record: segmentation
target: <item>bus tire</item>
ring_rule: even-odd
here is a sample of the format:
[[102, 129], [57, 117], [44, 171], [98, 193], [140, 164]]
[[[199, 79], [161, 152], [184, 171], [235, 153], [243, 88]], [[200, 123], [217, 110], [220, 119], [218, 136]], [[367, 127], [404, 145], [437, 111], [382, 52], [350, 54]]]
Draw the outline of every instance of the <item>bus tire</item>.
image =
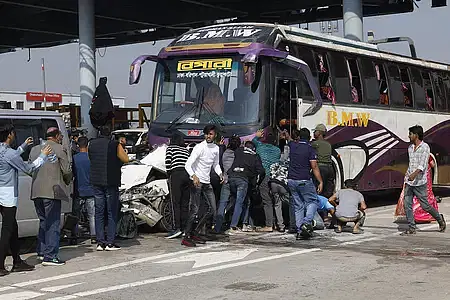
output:
[[335, 192], [339, 191], [343, 186], [343, 184], [344, 180], [342, 172], [342, 164], [339, 159], [333, 156], [331, 156], [332, 160], [333, 168], [335, 172]]

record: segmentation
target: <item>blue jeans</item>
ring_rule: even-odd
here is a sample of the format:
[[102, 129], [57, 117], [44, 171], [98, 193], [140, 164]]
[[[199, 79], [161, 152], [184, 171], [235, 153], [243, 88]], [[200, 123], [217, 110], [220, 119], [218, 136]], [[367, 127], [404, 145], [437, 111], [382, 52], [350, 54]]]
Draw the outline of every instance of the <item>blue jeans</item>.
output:
[[60, 235], [61, 213], [61, 200], [48, 199], [44, 198], [36, 198], [34, 201], [36, 212], [40, 221], [39, 228], [37, 246], [37, 254], [44, 257], [45, 260], [51, 260], [58, 257], [59, 249]]
[[[231, 225], [231, 227], [236, 227], [238, 223], [243, 210], [244, 202], [247, 194], [248, 184], [244, 179], [234, 177], [229, 179], [227, 183], [223, 184], [221, 192], [219, 205], [215, 227], [215, 232], [220, 232], [224, 221], [225, 211], [228, 205], [231, 193], [236, 194], [236, 198]], [[245, 220], [248, 213], [249, 212], [245, 211], [244, 220]]]
[[231, 192], [230, 190], [230, 186], [229, 182], [225, 182], [222, 186], [220, 197], [217, 214], [215, 226], [215, 230], [217, 233], [221, 232], [223, 223], [224, 221], [225, 211], [228, 205]]
[[88, 197], [83, 200], [84, 202], [84, 209], [86, 210], [88, 217], [90, 229], [90, 233], [91, 237], [95, 237], [96, 236], [95, 219], [95, 198], [93, 197]]
[[291, 208], [295, 215], [296, 227], [297, 231], [301, 231], [301, 226], [304, 224], [311, 224], [315, 214], [316, 214], [319, 203], [315, 186], [312, 180], [296, 180], [288, 179], [288, 186], [291, 192], [293, 200], [291, 203], [293, 207]]
[[230, 184], [230, 189], [232, 192], [236, 192], [236, 200], [234, 208], [234, 210], [230, 227], [235, 227], [238, 225], [244, 206], [244, 202], [246, 198], [247, 195], [248, 183], [247, 181], [241, 178], [237, 177], [232, 177], [228, 179]]
[[[110, 244], [114, 243], [116, 232], [116, 227], [119, 208], [118, 187], [116, 186], [109, 186], [105, 187], [97, 186], [93, 186], [95, 202], [95, 230], [98, 244]], [[105, 210], [107, 214], [107, 237], [105, 240]]]

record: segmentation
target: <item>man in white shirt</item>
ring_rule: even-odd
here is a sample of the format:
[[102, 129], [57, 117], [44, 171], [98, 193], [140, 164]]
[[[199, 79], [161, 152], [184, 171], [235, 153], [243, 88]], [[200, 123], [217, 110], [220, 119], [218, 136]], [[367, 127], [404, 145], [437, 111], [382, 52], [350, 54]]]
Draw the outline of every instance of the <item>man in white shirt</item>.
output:
[[430, 155], [430, 148], [428, 144], [423, 141], [423, 128], [417, 125], [409, 128], [409, 137], [411, 144], [408, 149], [409, 161], [409, 166], [405, 176], [404, 207], [409, 227], [402, 235], [409, 235], [417, 233], [413, 211], [413, 197], [416, 196], [423, 210], [427, 212], [435, 218], [439, 225], [439, 231], [444, 232], [446, 228], [446, 224], [443, 215], [439, 213], [436, 209], [429, 204], [428, 199], [427, 182], [428, 162]]
[[[192, 180], [190, 198], [189, 215], [185, 229], [185, 236], [181, 243], [188, 247], [195, 247], [196, 243], [203, 244], [206, 242], [197, 235], [198, 230], [207, 221], [209, 217], [213, 216], [213, 224], [216, 213], [216, 201], [212, 186], [210, 182], [210, 175], [212, 167], [223, 183], [223, 176], [219, 161], [219, 148], [214, 142], [217, 132], [215, 125], [208, 125], [203, 129], [205, 140], [194, 147], [190, 156], [185, 164], [185, 168], [191, 180]], [[202, 194], [208, 208], [205, 214], [199, 218], [199, 222], [194, 229], [194, 222], [198, 214], [202, 199]]]

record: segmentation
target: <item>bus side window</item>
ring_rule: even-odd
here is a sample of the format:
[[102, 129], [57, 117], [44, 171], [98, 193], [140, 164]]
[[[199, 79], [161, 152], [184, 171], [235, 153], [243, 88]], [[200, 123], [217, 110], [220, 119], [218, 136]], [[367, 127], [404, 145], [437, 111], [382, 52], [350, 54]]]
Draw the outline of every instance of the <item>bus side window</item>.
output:
[[389, 64], [388, 66], [389, 78], [389, 83], [391, 99], [390, 103], [392, 106], [399, 107], [404, 107], [404, 94], [403, 90], [404, 90], [400, 76], [400, 72], [398, 66], [393, 64]]
[[327, 57], [326, 53], [322, 53], [314, 52], [315, 60], [315, 65], [318, 70], [318, 81], [320, 89], [320, 93], [323, 100], [326, 100], [332, 102], [332, 104], [335, 104], [335, 96], [331, 79], [329, 66]]
[[444, 73], [443, 76], [444, 89], [446, 94], [447, 112], [450, 112], [450, 73], [446, 72], [448, 73]]
[[318, 77], [315, 59], [313, 52], [310, 48], [305, 47], [296, 45], [295, 48], [295, 56], [307, 63], [314, 77], [316, 78]]
[[404, 106], [407, 107], [413, 107], [413, 96], [411, 86], [411, 81], [409, 76], [408, 69], [405, 67], [401, 67], [400, 70], [400, 76], [402, 83], [402, 90], [404, 97]]
[[434, 94], [433, 89], [432, 82], [430, 78], [430, 74], [427, 72], [422, 71], [421, 73], [423, 81], [423, 87], [425, 92], [426, 104], [426, 110], [429, 111], [434, 111]]
[[355, 103], [362, 103], [362, 87], [358, 68], [357, 61], [357, 60], [353, 58], [349, 58], [348, 60], [347, 58], [347, 66], [349, 74], [350, 85], [351, 89], [351, 94], [352, 102]]
[[386, 72], [383, 63], [375, 63], [374, 66], [377, 77], [378, 84], [379, 98], [379, 104], [384, 105], [389, 105], [389, 91], [388, 82], [386, 76]]
[[349, 77], [347, 63], [345, 58], [342, 54], [335, 52], [330, 53], [332, 64], [331, 69], [331, 73], [333, 77], [333, 81], [335, 84], [334, 90], [336, 95], [336, 103], [346, 103], [350, 102], [351, 96], [350, 82]]
[[425, 92], [423, 84], [423, 80], [420, 71], [416, 68], [411, 68], [412, 81], [414, 92], [414, 105], [416, 109], [421, 110], [426, 110], [427, 106], [426, 101]]
[[368, 58], [361, 58], [361, 66], [363, 82], [365, 90], [365, 102], [369, 105], [379, 105], [379, 81], [376, 70], [375, 70], [373, 62]]
[[435, 100], [436, 110], [442, 112], [446, 112], [447, 110], [445, 95], [443, 79], [441, 75], [437, 73], [433, 72], [434, 73], [431, 73], [433, 80], [435, 95]]

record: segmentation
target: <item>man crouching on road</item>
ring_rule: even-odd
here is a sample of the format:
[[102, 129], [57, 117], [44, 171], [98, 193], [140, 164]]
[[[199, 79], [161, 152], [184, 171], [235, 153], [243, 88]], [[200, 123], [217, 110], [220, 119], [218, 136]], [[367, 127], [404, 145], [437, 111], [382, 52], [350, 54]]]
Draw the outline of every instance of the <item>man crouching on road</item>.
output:
[[354, 222], [353, 233], [358, 234], [363, 233], [362, 229], [359, 228], [364, 224], [365, 216], [365, 211], [367, 207], [365, 203], [363, 195], [359, 192], [355, 190], [356, 186], [355, 182], [349, 179], [344, 182], [345, 189], [340, 190], [329, 199], [329, 201], [332, 205], [336, 207], [335, 215], [337, 219], [337, 227], [335, 231], [338, 233], [342, 233], [342, 227], [346, 225], [347, 222]]
[[[213, 217], [213, 223], [215, 223], [216, 209], [216, 201], [212, 186], [210, 182], [211, 167], [219, 175], [221, 184], [223, 181], [223, 177], [222, 170], [219, 163], [219, 148], [214, 142], [217, 132], [215, 125], [208, 125], [203, 129], [205, 140], [194, 147], [190, 156], [185, 164], [185, 168], [192, 181], [190, 196], [189, 215], [185, 229], [185, 236], [181, 244], [188, 247], [195, 247], [197, 243], [204, 244], [205, 240], [198, 236], [198, 231], [212, 215]], [[200, 218], [196, 228], [193, 228], [195, 219], [197, 218], [202, 199], [202, 194], [206, 202], [208, 208], [206, 213]]]

